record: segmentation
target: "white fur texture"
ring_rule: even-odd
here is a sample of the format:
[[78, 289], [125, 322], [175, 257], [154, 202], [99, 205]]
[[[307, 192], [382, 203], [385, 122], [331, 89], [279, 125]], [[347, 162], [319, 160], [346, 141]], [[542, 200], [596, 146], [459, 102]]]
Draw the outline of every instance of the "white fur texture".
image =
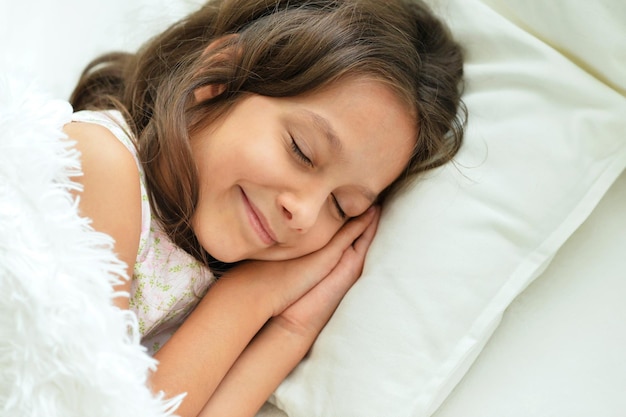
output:
[[157, 364], [139, 344], [137, 326], [132, 314], [113, 307], [111, 301], [114, 296], [111, 285], [124, 273], [125, 266], [113, 255], [111, 238], [91, 229], [87, 220], [79, 217], [76, 204], [69, 191], [77, 186], [70, 178], [81, 173], [78, 155], [64, 138], [61, 127], [70, 120], [72, 109], [67, 102], [48, 99], [19, 77], [0, 76], [0, 415], [20, 417], [89, 417], [145, 417], [172, 416], [182, 399], [165, 400], [162, 395], [153, 395], [146, 385], [149, 372]]

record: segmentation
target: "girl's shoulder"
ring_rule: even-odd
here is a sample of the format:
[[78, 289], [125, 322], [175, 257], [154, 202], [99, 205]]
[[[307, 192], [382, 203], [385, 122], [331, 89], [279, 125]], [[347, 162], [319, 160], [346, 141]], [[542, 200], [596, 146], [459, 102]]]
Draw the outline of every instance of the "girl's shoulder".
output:
[[83, 131], [88, 135], [94, 134], [100, 137], [106, 137], [110, 139], [116, 138], [133, 156], [139, 166], [135, 143], [127, 124], [119, 111], [113, 110], [95, 111], [83, 110], [73, 114], [72, 119], [76, 128]]
[[[93, 228], [107, 234], [113, 238], [115, 243], [114, 249], [120, 259], [130, 266], [128, 272], [131, 277], [139, 244], [142, 218], [139, 169], [131, 149], [123, 143], [111, 129], [102, 124], [86, 121], [74, 121], [64, 126], [64, 131], [80, 154], [82, 175], [74, 179], [83, 188], [76, 193], [81, 215], [91, 219]], [[117, 289], [128, 291], [128, 288], [121, 287]], [[125, 305], [129, 302], [125, 298]]]
[[137, 164], [134, 149], [109, 127], [103, 124], [87, 121], [74, 121], [64, 126], [64, 132], [68, 135], [69, 139], [75, 143], [75, 148], [81, 153], [81, 167], [84, 175], [76, 179], [79, 183], [86, 182], [95, 183], [105, 191], [109, 189], [116, 189], [120, 191], [128, 187], [138, 189], [139, 177], [139, 168]]

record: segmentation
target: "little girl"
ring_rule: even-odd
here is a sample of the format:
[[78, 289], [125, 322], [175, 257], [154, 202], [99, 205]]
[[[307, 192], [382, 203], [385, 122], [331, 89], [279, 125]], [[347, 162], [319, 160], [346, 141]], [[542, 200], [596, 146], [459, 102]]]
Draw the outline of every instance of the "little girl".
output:
[[460, 97], [463, 55], [443, 25], [417, 0], [212, 0], [144, 45], [136, 54], [112, 53], [93, 61], [84, 72], [70, 100], [76, 111], [73, 122], [64, 128], [81, 153], [83, 191], [78, 194], [81, 213], [93, 220], [93, 227], [114, 237], [117, 256], [127, 263], [130, 279], [118, 287], [131, 297], [117, 299], [118, 306], [135, 311], [144, 343], [160, 363], [150, 380], [153, 389], [171, 395], [187, 392], [179, 413], [183, 416], [251, 416], [305, 354], [347, 291], [361, 273], [366, 253], [375, 233], [380, 202], [414, 175], [449, 161], [461, 145], [464, 110]]

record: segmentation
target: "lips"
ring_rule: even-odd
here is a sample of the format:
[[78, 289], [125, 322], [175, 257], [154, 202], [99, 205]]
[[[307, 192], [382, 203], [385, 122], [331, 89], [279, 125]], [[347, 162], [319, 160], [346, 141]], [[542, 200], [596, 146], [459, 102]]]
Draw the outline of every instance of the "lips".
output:
[[247, 197], [242, 188], [241, 191], [246, 213], [252, 228], [263, 243], [267, 245], [271, 245], [277, 243], [277, 240], [263, 214], [257, 209]]

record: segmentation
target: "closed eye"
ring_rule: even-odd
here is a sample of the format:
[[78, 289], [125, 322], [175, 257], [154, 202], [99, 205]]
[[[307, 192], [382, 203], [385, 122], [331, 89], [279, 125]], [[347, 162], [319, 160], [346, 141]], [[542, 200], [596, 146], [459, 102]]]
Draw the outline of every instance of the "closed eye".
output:
[[306, 156], [297, 143], [293, 137], [291, 137], [291, 149], [293, 153], [300, 161], [308, 166], [313, 167], [313, 163], [310, 158]]
[[[312, 161], [301, 149], [298, 145], [295, 139], [291, 136], [291, 148], [292, 152], [299, 161], [312, 168], [314, 165]], [[344, 221], [348, 218], [347, 214], [344, 211], [334, 194], [331, 195], [332, 202], [341, 220]]]
[[342, 208], [335, 195], [331, 194], [332, 199], [338, 214], [340, 216], [341, 220], [346, 220], [348, 216], [346, 214]]

